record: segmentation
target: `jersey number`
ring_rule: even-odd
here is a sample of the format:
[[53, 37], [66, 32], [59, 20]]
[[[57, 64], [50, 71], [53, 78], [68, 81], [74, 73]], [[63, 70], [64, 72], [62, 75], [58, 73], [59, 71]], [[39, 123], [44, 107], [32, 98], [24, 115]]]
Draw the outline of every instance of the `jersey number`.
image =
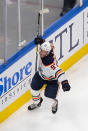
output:
[[54, 71], [56, 69], [55, 64], [51, 65], [51, 67]]

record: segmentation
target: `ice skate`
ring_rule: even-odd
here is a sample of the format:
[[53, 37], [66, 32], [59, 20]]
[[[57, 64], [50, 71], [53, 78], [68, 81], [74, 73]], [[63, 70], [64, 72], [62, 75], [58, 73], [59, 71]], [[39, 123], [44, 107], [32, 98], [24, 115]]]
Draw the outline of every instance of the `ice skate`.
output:
[[56, 102], [52, 107], [52, 113], [56, 113], [58, 109], [58, 100], [56, 98]]
[[43, 102], [43, 98], [41, 96], [40, 98], [40, 102], [37, 104], [34, 103], [28, 106], [28, 110], [34, 110], [36, 108], [40, 107], [42, 102]]

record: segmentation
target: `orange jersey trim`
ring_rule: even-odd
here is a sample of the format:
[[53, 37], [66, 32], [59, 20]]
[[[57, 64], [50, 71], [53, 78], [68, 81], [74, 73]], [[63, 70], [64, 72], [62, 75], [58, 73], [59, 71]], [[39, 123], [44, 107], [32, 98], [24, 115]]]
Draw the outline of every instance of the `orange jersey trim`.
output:
[[48, 78], [50, 77], [44, 77], [44, 79], [49, 80], [53, 79], [55, 77]]
[[64, 72], [62, 70], [58, 72], [56, 76], [56, 78], [62, 73]]
[[33, 97], [34, 100], [36, 100], [40, 99], [40, 95], [39, 97], [35, 97], [37, 98]]

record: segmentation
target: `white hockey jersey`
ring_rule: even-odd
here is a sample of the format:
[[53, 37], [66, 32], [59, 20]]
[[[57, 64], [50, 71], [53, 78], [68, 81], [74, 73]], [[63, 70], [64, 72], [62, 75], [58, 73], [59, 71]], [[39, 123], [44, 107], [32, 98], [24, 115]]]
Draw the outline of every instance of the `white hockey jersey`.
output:
[[38, 72], [39, 70], [39, 75], [43, 78], [41, 79], [48, 80], [58, 80], [58, 82], [63, 82], [61, 81], [67, 80], [65, 74], [65, 72], [59, 67], [56, 59], [54, 59], [54, 60], [51, 64], [47, 65], [44, 65], [44, 64], [41, 58], [40, 57]]

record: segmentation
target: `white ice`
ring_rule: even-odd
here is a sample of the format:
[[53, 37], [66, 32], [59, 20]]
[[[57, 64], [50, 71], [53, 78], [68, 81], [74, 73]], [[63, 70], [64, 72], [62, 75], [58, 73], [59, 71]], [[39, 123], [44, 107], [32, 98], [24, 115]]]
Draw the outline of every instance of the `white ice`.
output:
[[[64, 93], [61, 88], [60, 91], [59, 95], [58, 93], [59, 107], [58, 111], [56, 114], [52, 114], [50, 109], [45, 106], [47, 105], [43, 102], [42, 106], [40, 108], [33, 111], [28, 111], [27, 108], [29, 104], [31, 101], [27, 103], [23, 106], [0, 125], [0, 131], [88, 131], [88, 55], [86, 55], [77, 63], [69, 69], [66, 73], [67, 76], [69, 80], [71, 86], [71, 90], [72, 91]], [[43, 95], [43, 92], [42, 93]]]

